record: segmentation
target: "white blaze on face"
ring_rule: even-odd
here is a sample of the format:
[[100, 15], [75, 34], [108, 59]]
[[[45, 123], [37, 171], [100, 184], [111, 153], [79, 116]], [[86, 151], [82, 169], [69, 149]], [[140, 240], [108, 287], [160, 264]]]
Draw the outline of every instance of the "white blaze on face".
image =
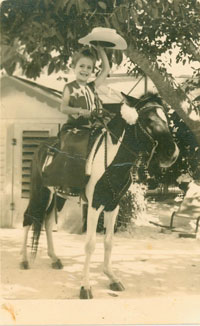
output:
[[167, 119], [165, 114], [161, 108], [157, 108], [156, 110], [157, 114], [163, 121], [167, 122]]

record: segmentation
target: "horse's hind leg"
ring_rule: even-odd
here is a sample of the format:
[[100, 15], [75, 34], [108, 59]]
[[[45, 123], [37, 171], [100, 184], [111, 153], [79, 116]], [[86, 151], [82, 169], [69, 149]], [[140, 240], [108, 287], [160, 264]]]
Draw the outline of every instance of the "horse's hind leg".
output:
[[106, 229], [106, 232], [104, 238], [104, 270], [103, 270], [105, 274], [109, 279], [111, 283], [110, 282], [110, 286], [111, 290], [118, 291], [123, 291], [124, 287], [117, 276], [114, 273], [112, 268], [112, 264], [111, 257], [113, 244], [114, 228], [115, 223], [119, 208], [118, 205], [113, 211], [109, 212], [104, 212], [104, 225]]
[[62, 269], [63, 267], [61, 260], [56, 256], [54, 249], [53, 239], [52, 232], [53, 227], [55, 219], [54, 211], [52, 210], [45, 218], [45, 227], [47, 240], [48, 252], [48, 256], [51, 258], [52, 262], [52, 268], [57, 269]]
[[31, 225], [28, 225], [24, 227], [23, 243], [22, 246], [21, 253], [20, 251], [21, 257], [20, 268], [23, 269], [29, 269], [29, 265], [27, 251], [28, 232], [29, 232]]

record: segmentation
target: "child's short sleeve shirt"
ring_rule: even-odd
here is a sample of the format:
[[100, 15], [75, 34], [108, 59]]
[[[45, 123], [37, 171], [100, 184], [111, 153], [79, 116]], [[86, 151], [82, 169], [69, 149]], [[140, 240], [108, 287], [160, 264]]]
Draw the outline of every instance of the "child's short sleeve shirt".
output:
[[[65, 85], [68, 87], [70, 93], [69, 106], [74, 107], [79, 107], [83, 109], [91, 111], [95, 109], [95, 96], [94, 94], [95, 90], [95, 86], [94, 82], [89, 83], [85, 86], [79, 85], [77, 81], [73, 81]], [[67, 123], [68, 125], [72, 125], [75, 127], [87, 125], [89, 124], [89, 122], [87, 118], [81, 116], [77, 118], [77, 115], [69, 115], [68, 118]]]

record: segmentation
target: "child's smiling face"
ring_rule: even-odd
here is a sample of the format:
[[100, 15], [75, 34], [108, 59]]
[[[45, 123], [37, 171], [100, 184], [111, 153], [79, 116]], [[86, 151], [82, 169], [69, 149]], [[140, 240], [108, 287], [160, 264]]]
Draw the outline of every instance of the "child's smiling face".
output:
[[81, 83], [84, 84], [87, 82], [92, 73], [94, 67], [94, 63], [93, 63], [92, 59], [91, 59], [87, 57], [81, 57], [76, 64], [74, 70], [76, 76], [76, 80]]

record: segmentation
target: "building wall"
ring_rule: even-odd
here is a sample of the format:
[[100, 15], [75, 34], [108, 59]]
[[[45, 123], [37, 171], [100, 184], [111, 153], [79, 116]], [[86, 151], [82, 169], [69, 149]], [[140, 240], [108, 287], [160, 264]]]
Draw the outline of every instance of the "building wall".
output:
[[6, 140], [6, 127], [3, 123], [0, 128], [0, 198], [1, 216], [2, 216], [4, 209], [4, 195], [5, 187], [6, 181], [5, 183], [6, 165], [6, 152], [5, 148]]
[[[1, 123], [0, 146], [0, 152], [1, 156], [0, 161], [0, 186], [1, 208], [1, 227], [15, 227], [22, 224], [24, 210], [29, 200], [21, 197], [22, 181], [22, 135], [24, 130], [48, 130], [50, 136], [55, 136], [57, 133], [59, 128], [66, 120], [66, 116], [58, 111], [57, 108], [53, 108], [49, 106], [44, 102], [38, 101], [36, 97], [31, 97], [26, 94], [26, 92], [20, 92], [14, 89], [9, 91], [2, 92], [1, 105]], [[16, 145], [13, 145], [13, 141], [16, 141]]]

